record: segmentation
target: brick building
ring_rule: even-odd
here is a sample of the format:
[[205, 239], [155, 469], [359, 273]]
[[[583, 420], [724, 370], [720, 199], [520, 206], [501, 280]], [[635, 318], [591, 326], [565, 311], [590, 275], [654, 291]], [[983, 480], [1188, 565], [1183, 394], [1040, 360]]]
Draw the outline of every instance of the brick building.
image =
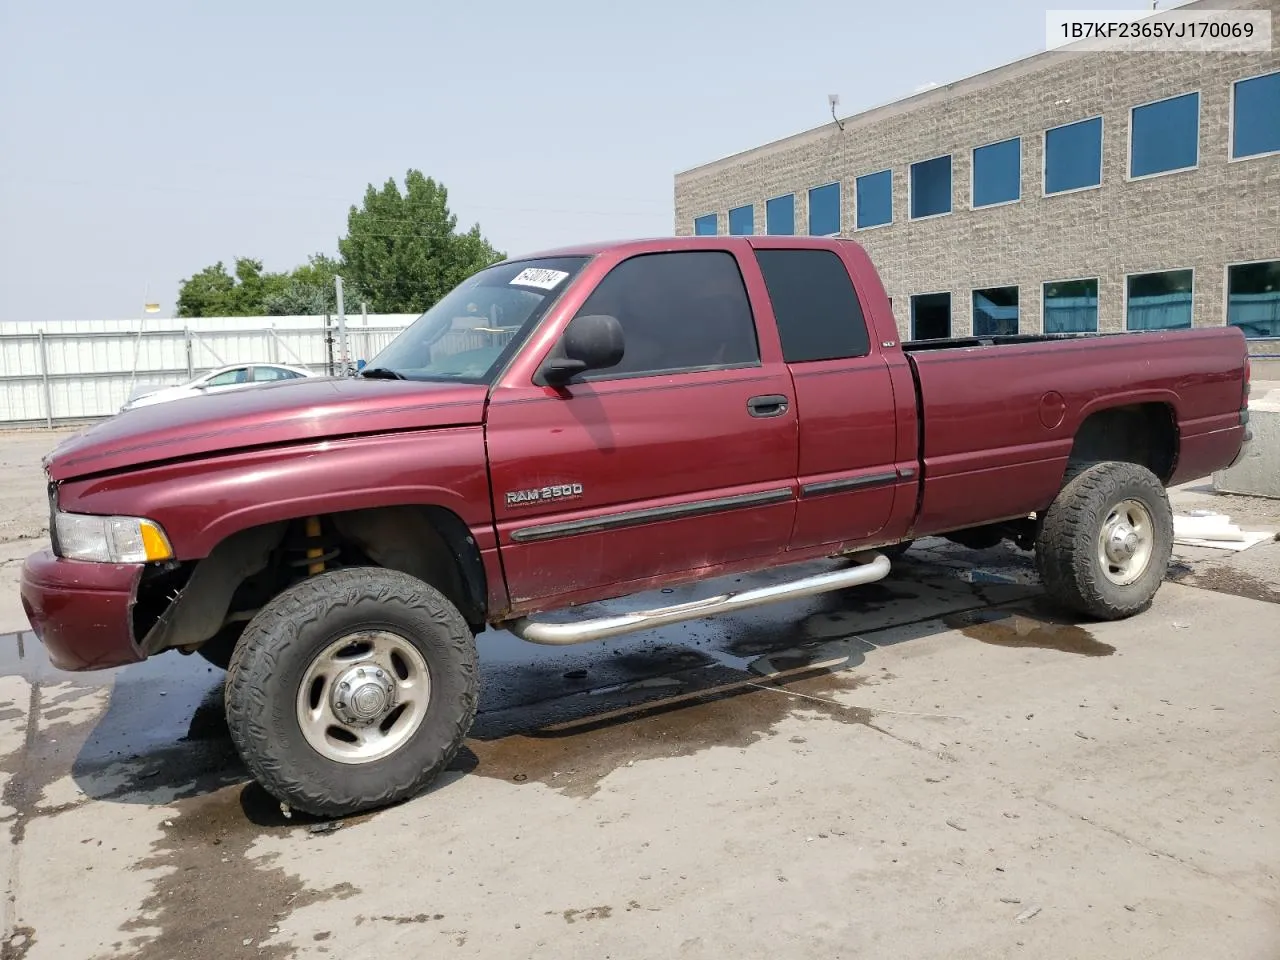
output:
[[1280, 353], [1280, 0], [1200, 1], [1177, 9], [1269, 9], [1274, 31], [1271, 51], [1248, 53], [1119, 53], [1050, 51], [681, 173], [675, 179], [676, 234], [834, 234], [861, 242], [881, 271], [903, 338], [1011, 332], [1111, 331], [1236, 323], [1247, 331], [1253, 353]]

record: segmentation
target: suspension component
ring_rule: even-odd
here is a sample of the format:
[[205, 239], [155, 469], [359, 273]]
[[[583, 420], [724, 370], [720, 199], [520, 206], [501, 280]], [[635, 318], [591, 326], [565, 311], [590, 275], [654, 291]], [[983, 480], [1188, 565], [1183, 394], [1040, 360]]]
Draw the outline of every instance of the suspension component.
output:
[[324, 530], [320, 517], [312, 516], [304, 521], [300, 537], [296, 530], [284, 547], [295, 556], [285, 562], [292, 568], [305, 568], [309, 577], [325, 572], [327, 563], [339, 557], [341, 550], [337, 541], [324, 535]]
[[[324, 547], [317, 545], [308, 548], [306, 556], [312, 561], [308, 566], [308, 572], [311, 576], [324, 572]], [[318, 541], [321, 533], [321, 526], [319, 518], [314, 515], [306, 519], [306, 535], [309, 541]]]

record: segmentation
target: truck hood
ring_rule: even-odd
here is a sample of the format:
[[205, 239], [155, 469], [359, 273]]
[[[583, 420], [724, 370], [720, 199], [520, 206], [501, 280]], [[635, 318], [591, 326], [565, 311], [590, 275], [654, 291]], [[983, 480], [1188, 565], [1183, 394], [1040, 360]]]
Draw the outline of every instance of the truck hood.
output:
[[50, 478], [57, 482], [93, 474], [106, 473], [163, 461], [175, 461], [243, 449], [381, 432], [481, 424], [488, 387], [481, 385], [353, 378], [311, 378], [267, 384], [229, 393], [204, 395], [125, 411], [63, 442], [43, 460]]

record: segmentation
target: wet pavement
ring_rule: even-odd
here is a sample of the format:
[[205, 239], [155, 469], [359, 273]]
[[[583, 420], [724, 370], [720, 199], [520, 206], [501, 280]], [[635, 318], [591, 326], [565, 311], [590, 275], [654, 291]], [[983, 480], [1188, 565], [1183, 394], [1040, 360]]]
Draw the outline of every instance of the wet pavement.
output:
[[[480, 636], [483, 700], [469, 743], [428, 794], [397, 807], [333, 824], [288, 814], [246, 778], [225, 731], [219, 670], [176, 652], [111, 672], [69, 675], [51, 667], [30, 634], [0, 637], [0, 817], [11, 839], [0, 859], [6, 894], [3, 960], [69, 958], [387, 957], [447, 949], [459, 956], [849, 956], [890, 941], [904, 956], [1127, 956], [1173, 948], [1206, 956], [1255, 956], [1280, 943], [1274, 697], [1279, 672], [1272, 605], [1171, 584], [1151, 612], [1127, 624], [1074, 624], [1044, 607], [1026, 555], [1007, 547], [973, 554], [924, 542], [882, 584], [581, 647], [543, 649], [493, 631]], [[688, 589], [600, 605], [611, 610], [693, 598]], [[1229, 914], [1232, 933], [1215, 939], [1203, 933]], [[1033, 900], [1043, 914], [1015, 921]]]

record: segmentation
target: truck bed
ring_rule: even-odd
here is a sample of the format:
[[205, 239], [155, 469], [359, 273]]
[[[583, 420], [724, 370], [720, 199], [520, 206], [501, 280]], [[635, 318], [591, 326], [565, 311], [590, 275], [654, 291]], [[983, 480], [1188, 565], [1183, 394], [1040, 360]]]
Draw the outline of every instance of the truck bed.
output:
[[[1002, 336], [911, 342], [902, 345], [915, 380], [920, 424], [920, 453], [924, 483], [916, 536], [956, 529], [956, 525], [1022, 517], [1046, 509], [1056, 495], [1079, 436], [1098, 444], [1097, 459], [1106, 459], [1108, 442], [1147, 445], [1156, 474], [1170, 484], [1202, 476], [1239, 444], [1242, 430], [1238, 413], [1244, 391], [1245, 339], [1235, 328], [1210, 328], [1169, 332]], [[1081, 430], [1094, 413], [1096, 430]]]
[[998, 346], [1028, 343], [1043, 343], [1131, 335], [1127, 333], [1065, 333], [1061, 334], [1024, 334], [958, 337], [908, 341], [902, 341], [901, 348], [904, 352], [911, 353], [940, 350]]

